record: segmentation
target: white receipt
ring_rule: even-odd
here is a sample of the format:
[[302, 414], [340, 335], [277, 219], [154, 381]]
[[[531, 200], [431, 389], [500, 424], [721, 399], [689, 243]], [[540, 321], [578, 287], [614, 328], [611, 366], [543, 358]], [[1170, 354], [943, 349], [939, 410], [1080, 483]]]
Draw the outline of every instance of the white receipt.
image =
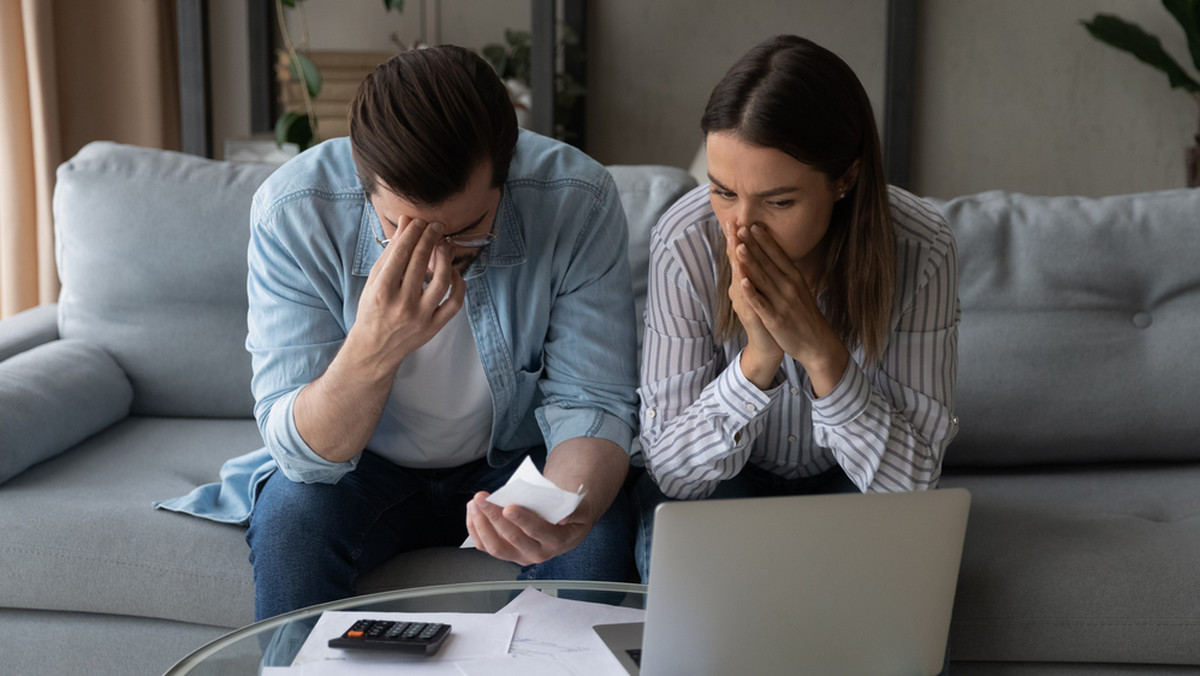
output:
[[[527, 455], [504, 486], [489, 495], [487, 501], [502, 507], [514, 504], [531, 510], [550, 523], [557, 523], [573, 513], [585, 495], [581, 486], [579, 492], [574, 493], [559, 488], [541, 474]], [[476, 546], [469, 535], [461, 548], [471, 548]]]

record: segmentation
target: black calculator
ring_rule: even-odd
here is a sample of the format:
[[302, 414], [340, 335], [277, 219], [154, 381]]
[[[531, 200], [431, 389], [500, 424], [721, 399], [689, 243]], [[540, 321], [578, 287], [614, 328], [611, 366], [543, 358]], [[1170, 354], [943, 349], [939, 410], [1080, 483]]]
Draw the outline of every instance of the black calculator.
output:
[[419, 655], [434, 655], [449, 636], [451, 627], [449, 624], [430, 622], [413, 622], [363, 619], [357, 621], [339, 637], [330, 639], [328, 645], [333, 648], [350, 649], [387, 650]]

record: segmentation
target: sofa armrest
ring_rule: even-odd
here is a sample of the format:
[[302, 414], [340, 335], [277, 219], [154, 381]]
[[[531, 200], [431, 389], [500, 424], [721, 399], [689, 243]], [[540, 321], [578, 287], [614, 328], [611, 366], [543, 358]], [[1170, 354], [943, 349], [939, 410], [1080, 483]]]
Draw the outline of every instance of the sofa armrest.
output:
[[0, 321], [0, 363], [12, 356], [42, 344], [55, 340], [59, 337], [57, 321], [57, 303], [52, 303], [35, 307], [10, 316]]
[[0, 484], [37, 463], [55, 456], [128, 415], [133, 397], [133, 388], [126, 375], [114, 359], [100, 347], [82, 340], [55, 340], [23, 352], [0, 363]]

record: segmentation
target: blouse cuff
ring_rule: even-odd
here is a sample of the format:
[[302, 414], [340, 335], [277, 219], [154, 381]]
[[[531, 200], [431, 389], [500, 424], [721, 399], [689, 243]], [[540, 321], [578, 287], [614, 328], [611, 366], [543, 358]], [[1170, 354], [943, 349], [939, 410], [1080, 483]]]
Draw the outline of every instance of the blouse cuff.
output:
[[829, 394], [820, 398], [812, 397], [811, 383], [805, 374], [805, 391], [809, 395], [812, 405], [814, 423], [834, 427], [843, 426], [864, 413], [869, 405], [870, 395], [870, 384], [865, 374], [854, 360], [850, 358], [842, 378]]
[[782, 386], [778, 386], [766, 391], [761, 390], [745, 376], [740, 366], [741, 352], [719, 376], [716, 381], [716, 392], [721, 406], [730, 417], [744, 425], [765, 412], [778, 396]]

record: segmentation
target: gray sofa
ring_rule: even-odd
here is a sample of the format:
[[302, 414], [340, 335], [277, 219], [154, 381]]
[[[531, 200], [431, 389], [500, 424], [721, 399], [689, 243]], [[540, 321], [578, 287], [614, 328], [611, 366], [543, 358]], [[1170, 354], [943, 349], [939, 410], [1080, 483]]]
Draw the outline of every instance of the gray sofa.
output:
[[962, 314], [956, 411], [962, 431], [948, 450], [941, 486], [965, 486], [974, 494], [948, 648], [955, 674], [1175, 674], [1200, 672], [1200, 355], [1200, 188], [1101, 198], [1035, 197], [989, 192], [936, 203], [956, 230]]
[[[941, 203], [959, 235], [962, 311], [958, 407], [962, 433], [950, 450], [943, 485], [965, 486], [974, 496], [949, 650], [954, 674], [1186, 673], [1200, 665], [1200, 423], [1193, 410], [1200, 391], [1200, 368], [1188, 352], [1200, 337], [1200, 190], [1093, 200], [1032, 198], [991, 192]], [[252, 619], [252, 589], [242, 529], [151, 509], [150, 504], [213, 480], [223, 460], [262, 445], [252, 415], [245, 337], [245, 250], [250, 196], [271, 168], [214, 162], [172, 153], [97, 142], [61, 167], [55, 199], [58, 258], [63, 289], [59, 302], [0, 321], [0, 618], [0, 673], [159, 674], [192, 649]], [[649, 230], [663, 209], [694, 184], [684, 171], [661, 167], [611, 167], [631, 223], [630, 252], [638, 294], [644, 293]], [[364, 579], [361, 591], [465, 580], [512, 578], [516, 569], [472, 550], [430, 549], [398, 557]]]

